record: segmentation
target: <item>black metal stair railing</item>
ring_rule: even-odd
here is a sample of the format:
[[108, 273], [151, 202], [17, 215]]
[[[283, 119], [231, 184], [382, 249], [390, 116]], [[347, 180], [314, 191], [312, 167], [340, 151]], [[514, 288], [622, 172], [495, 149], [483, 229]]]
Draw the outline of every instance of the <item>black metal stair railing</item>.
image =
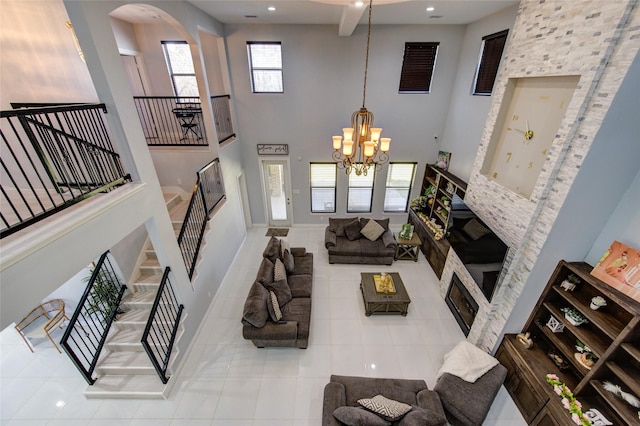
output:
[[70, 105], [0, 111], [0, 238], [3, 238], [91, 196], [106, 191], [131, 180], [130, 175], [124, 172], [119, 155], [113, 146], [105, 118], [106, 108], [104, 104]]
[[119, 310], [119, 305], [127, 287], [122, 282], [116, 270], [115, 263], [107, 250], [100, 258], [92, 272], [88, 284], [68, 325], [61, 340], [62, 347], [88, 383], [92, 385], [96, 380], [93, 376], [100, 354], [104, 346], [111, 326]]
[[233, 125], [231, 118], [230, 99], [230, 95], [219, 95], [217, 96], [212, 96], [211, 100], [218, 142], [220, 144], [236, 136], [234, 132]]
[[221, 201], [225, 199], [224, 185], [222, 179], [222, 174], [219, 159], [215, 159], [201, 168], [197, 173], [197, 178], [187, 211], [178, 238], [178, 242], [188, 273], [190, 279], [194, 278], [193, 277], [205, 230], [210, 214]]
[[162, 382], [166, 384], [168, 381], [167, 373], [171, 356], [184, 306], [178, 303], [175, 293], [169, 278], [170, 268], [166, 267], [147, 322], [141, 341], [143, 346]]
[[147, 96], [135, 96], [134, 101], [148, 146], [207, 146], [208, 143], [203, 118], [200, 97]]

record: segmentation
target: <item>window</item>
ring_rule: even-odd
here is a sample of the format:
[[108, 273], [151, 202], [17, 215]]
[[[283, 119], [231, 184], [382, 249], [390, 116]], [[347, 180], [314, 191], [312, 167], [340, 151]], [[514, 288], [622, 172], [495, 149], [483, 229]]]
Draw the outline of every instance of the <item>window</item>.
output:
[[161, 41], [164, 51], [168, 69], [171, 79], [175, 96], [199, 97], [196, 76], [189, 46], [186, 41]]
[[500, 32], [483, 37], [480, 59], [476, 73], [474, 84], [474, 95], [491, 95], [500, 62], [508, 34], [508, 29]]
[[311, 213], [336, 213], [336, 195], [337, 165], [334, 163], [310, 163], [310, 170]]
[[386, 212], [407, 212], [408, 202], [415, 171], [416, 163], [390, 163], [386, 184], [384, 207], [383, 210]]
[[281, 46], [281, 42], [247, 42], [248, 58], [249, 62], [252, 91], [254, 93], [283, 93], [282, 67]]
[[370, 167], [368, 175], [356, 175], [355, 171], [352, 167], [351, 173], [349, 174], [347, 210], [348, 213], [363, 212], [371, 212], [374, 180], [375, 172], [375, 167]]
[[406, 42], [405, 47], [401, 75], [399, 93], [430, 93], [432, 77], [435, 66], [439, 42]]

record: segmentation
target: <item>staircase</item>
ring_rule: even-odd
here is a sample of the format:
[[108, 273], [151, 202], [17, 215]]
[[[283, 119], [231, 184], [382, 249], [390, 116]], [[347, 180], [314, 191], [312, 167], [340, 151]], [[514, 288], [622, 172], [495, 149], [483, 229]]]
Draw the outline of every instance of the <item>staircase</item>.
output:
[[[125, 312], [113, 323], [102, 354], [95, 371], [97, 376], [95, 383], [85, 389], [84, 394], [88, 399], [165, 399], [172, 384], [171, 380], [165, 385], [161, 381], [141, 343], [141, 338], [163, 275], [163, 269], [158, 260], [152, 245], [147, 240], [142, 258], [137, 279], [128, 285], [128, 290], [120, 306]], [[183, 200], [176, 194], [165, 194], [165, 201], [177, 236], [180, 230], [189, 202]], [[182, 317], [166, 377], [173, 375], [172, 365], [178, 355], [177, 344], [184, 331], [183, 323], [186, 313]]]

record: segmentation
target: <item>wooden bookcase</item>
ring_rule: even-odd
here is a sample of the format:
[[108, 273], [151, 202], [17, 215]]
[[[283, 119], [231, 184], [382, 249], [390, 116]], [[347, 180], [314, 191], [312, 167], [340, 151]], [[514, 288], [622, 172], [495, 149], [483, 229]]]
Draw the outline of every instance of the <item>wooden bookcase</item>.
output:
[[425, 221], [434, 221], [441, 226], [445, 234], [449, 224], [450, 204], [446, 206], [443, 196], [452, 199], [454, 193], [464, 200], [467, 185], [464, 181], [451, 173], [439, 169], [432, 165], [427, 165], [425, 171], [422, 182], [420, 195], [424, 195], [429, 188], [434, 188], [434, 202], [424, 209], [417, 209], [411, 208], [409, 213], [408, 222], [414, 225], [414, 230], [422, 240], [421, 250], [438, 277], [441, 278], [450, 244], [445, 237], [436, 241], [433, 231], [427, 227]]
[[[638, 414], [640, 408], [635, 408], [605, 389], [602, 383], [610, 382], [621, 387], [624, 391], [640, 397], [640, 304], [589, 274], [593, 267], [585, 263], [560, 261], [524, 327], [524, 332], [529, 332], [534, 341], [533, 347], [527, 350], [512, 333], [505, 335], [495, 355], [508, 370], [505, 386], [528, 423], [535, 425], [558, 425], [573, 424], [569, 412], [562, 406], [561, 399], [544, 379], [548, 373], [556, 374], [572, 391], [574, 395], [583, 406], [583, 412], [594, 407], [615, 425], [640, 425]], [[591, 368], [587, 368], [576, 359], [576, 338], [588, 346], [599, 359]], [[572, 325], [565, 317], [562, 308], [574, 308], [587, 319], [588, 323], [577, 326]], [[582, 282], [572, 291], [566, 291], [559, 285], [571, 274], [578, 276]], [[590, 307], [590, 299], [598, 294], [607, 300], [607, 306], [594, 311]], [[562, 332], [553, 332], [547, 325], [551, 315], [565, 327]], [[567, 365], [561, 369], [548, 357], [551, 350], [562, 357]]]

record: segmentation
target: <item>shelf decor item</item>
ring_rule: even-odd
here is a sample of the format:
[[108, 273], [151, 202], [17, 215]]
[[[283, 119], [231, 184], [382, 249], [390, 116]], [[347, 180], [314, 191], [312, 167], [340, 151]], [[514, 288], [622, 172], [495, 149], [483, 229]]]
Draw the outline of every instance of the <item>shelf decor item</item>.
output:
[[443, 151], [439, 151], [437, 159], [435, 166], [444, 171], [447, 171], [450, 163], [451, 153], [449, 152]]
[[579, 311], [574, 308], [569, 307], [565, 307], [560, 309], [565, 313], [565, 317], [572, 325], [576, 326], [580, 326], [581, 324], [585, 324], [589, 322]]
[[551, 315], [546, 325], [553, 333], [561, 333], [564, 329], [564, 324], [563, 324], [559, 321], [552, 315]]
[[548, 352], [548, 356], [560, 370], [564, 370], [569, 368], [569, 364], [554, 348], [550, 348]]
[[571, 274], [567, 276], [567, 277], [562, 283], [560, 286], [566, 290], [564, 291], [573, 291], [576, 287], [577, 284], [581, 283], [581, 279], [576, 276], [577, 275]]
[[591, 310], [598, 310], [598, 309], [607, 305], [607, 301], [601, 296], [596, 296], [591, 299], [590, 306]]
[[533, 341], [530, 336], [530, 332], [525, 332], [527, 333], [520, 333], [517, 335], [517, 339], [525, 348], [529, 349], [534, 346], [533, 345]]
[[578, 339], [576, 339], [576, 343], [575, 347], [577, 351], [574, 355], [577, 361], [586, 368], [590, 370], [594, 364], [600, 359], [595, 355], [591, 349]]
[[590, 420], [592, 425], [597, 426], [609, 426], [613, 425], [606, 417], [595, 408], [591, 408], [589, 411], [584, 412], [585, 416]]
[[407, 240], [411, 240], [412, 237], [414, 232], [414, 226], [410, 224], [403, 224], [401, 229], [398, 235], [401, 239]]
[[546, 374], [546, 381], [554, 387], [554, 392], [562, 398], [562, 404], [571, 414], [571, 419], [575, 424], [583, 426], [591, 426], [592, 424], [591, 420], [582, 412], [582, 405], [574, 396], [570, 389], [565, 384], [561, 382], [558, 376], [554, 374]]
[[618, 241], [614, 241], [591, 272], [591, 275], [599, 279], [630, 297], [640, 302], [640, 251], [630, 247]]
[[610, 382], [606, 381], [603, 384], [604, 389], [612, 393], [623, 400], [630, 405], [636, 408], [640, 408], [640, 400], [632, 394], [627, 392], [623, 391], [621, 387]]

